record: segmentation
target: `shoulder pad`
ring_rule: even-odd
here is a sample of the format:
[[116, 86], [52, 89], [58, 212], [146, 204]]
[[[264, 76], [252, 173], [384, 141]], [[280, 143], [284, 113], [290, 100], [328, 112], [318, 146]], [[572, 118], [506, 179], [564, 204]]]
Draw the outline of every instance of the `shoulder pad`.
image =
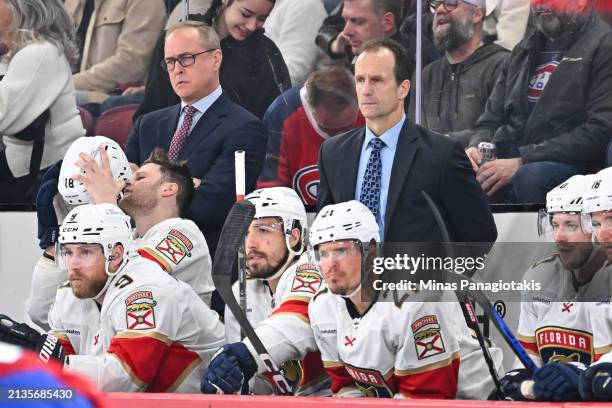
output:
[[549, 256], [535, 262], [531, 267], [531, 268], [535, 268], [540, 265], [543, 264], [552, 262], [556, 261], [554, 260], [560, 256], [558, 255], [560, 254], [556, 253]]
[[330, 292], [326, 286], [323, 286], [314, 296], [311, 301], [315, 301], [319, 295]]

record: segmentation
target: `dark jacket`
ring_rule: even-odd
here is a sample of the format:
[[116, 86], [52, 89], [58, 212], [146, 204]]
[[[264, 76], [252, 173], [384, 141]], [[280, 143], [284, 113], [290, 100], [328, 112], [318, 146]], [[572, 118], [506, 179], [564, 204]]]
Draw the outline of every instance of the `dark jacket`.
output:
[[[392, 167], [386, 206], [384, 239], [386, 243], [427, 242], [440, 242], [444, 240], [434, 216], [421, 191], [426, 191], [438, 207], [453, 242], [492, 243], [496, 240], [497, 230], [490, 208], [463, 149], [457, 142], [419, 126], [406, 119], [400, 132]], [[365, 126], [328, 139], [321, 146], [318, 166], [320, 177], [316, 206], [320, 209], [326, 205], [344, 202], [355, 198], [357, 175], [365, 133]], [[491, 244], [483, 244], [484, 254], [490, 249]]]
[[[245, 161], [246, 191], [250, 193], [255, 187], [257, 178], [264, 163], [267, 137], [265, 128], [260, 120], [233, 102], [223, 93], [201, 117], [187, 138], [178, 156], [178, 161], [186, 160], [192, 176], [202, 180], [195, 193], [187, 218], [193, 220], [203, 232], [212, 256], [214, 253], [223, 224], [235, 200], [234, 163], [234, 151], [243, 149], [246, 153]], [[125, 150], [128, 161], [140, 165], [156, 147], [168, 150], [177, 126], [181, 105], [177, 105], [143, 115], [137, 121], [129, 137]]]
[[[489, 44], [480, 47], [461, 63], [451, 66], [445, 56], [425, 67], [422, 74], [421, 125], [437, 132], [446, 134], [467, 129], [473, 129], [479, 117], [484, 111], [486, 102], [492, 90], [503, 63], [509, 53], [505, 48], [495, 44]], [[414, 118], [415, 93], [411, 93], [410, 113]], [[464, 145], [470, 140], [466, 139]]]
[[612, 136], [612, 29], [594, 14], [585, 16], [581, 25], [575, 30], [566, 34], [557, 42], [560, 49], [565, 50], [558, 67], [551, 76], [538, 102], [530, 114], [527, 97], [529, 80], [539, 51], [544, 46], [544, 36], [537, 30], [516, 46], [501, 72], [486, 106], [486, 110], [477, 122], [476, 133], [471, 137], [470, 146], [476, 146], [481, 141], [518, 144], [520, 156], [524, 163], [543, 161], [552, 161], [585, 166], [603, 166], [606, 147]]
[[[223, 56], [220, 72], [220, 80], [223, 90], [234, 102], [243, 107], [261, 119], [267, 108], [278, 95], [292, 86], [289, 73], [280, 51], [271, 39], [265, 36], [263, 30], [252, 34], [246, 40], [239, 42], [228, 36], [221, 41], [221, 48]], [[159, 63], [164, 57], [165, 32], [161, 34], [154, 52], [153, 60], [150, 66], [144, 99], [134, 117], [134, 121], [143, 114], [179, 103], [179, 99], [173, 91], [167, 73], [162, 70]]]

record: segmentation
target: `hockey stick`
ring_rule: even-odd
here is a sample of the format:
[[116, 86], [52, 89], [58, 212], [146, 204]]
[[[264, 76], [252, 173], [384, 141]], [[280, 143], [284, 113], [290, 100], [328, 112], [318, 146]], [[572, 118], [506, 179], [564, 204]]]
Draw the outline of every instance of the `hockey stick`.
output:
[[[236, 201], [244, 200], [245, 196], [245, 150], [238, 150], [234, 152], [235, 160], [235, 179]], [[244, 246], [240, 245], [237, 252], [239, 291], [239, 304], [245, 315], [247, 310], [246, 287], [246, 268]], [[241, 333], [241, 339], [245, 337], [244, 330]]]
[[[466, 292], [467, 296], [475, 301], [478, 305], [482, 307], [485, 314], [493, 323], [513, 352], [525, 367], [528, 370], [532, 373], [538, 368], [525, 349], [515, 337], [511, 330], [506, 324], [484, 293], [479, 290]], [[426, 192], [422, 191], [424, 196], [431, 208], [437, 223], [445, 239], [450, 243], [448, 232], [441, 215], [438, 209]], [[447, 279], [458, 285], [463, 281], [474, 282], [468, 276], [462, 276], [447, 270]]]
[[258, 355], [272, 374], [272, 379], [280, 395], [292, 395], [291, 390], [281, 371], [271, 359], [265, 347], [257, 335], [237, 301], [231, 288], [232, 284], [231, 274], [232, 268], [236, 260], [236, 250], [242, 242], [255, 214], [255, 206], [246, 199], [235, 203], [224, 223], [213, 262], [213, 280], [217, 290], [238, 322], [242, 330], [250, 341]]

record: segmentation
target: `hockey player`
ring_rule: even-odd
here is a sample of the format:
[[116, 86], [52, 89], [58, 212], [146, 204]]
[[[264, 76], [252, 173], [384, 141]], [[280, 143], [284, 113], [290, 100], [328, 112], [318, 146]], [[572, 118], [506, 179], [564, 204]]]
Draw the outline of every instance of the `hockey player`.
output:
[[[601, 357], [610, 347], [609, 326], [598, 323], [601, 317], [605, 316], [610, 295], [609, 274], [604, 268], [607, 259], [605, 253], [591, 243], [591, 233], [581, 227], [581, 212], [585, 203], [582, 197], [593, 181], [591, 176], [575, 175], [548, 193], [546, 210], [540, 213], [538, 228], [541, 234], [551, 233], [557, 248], [554, 254], [537, 262], [526, 272], [524, 279], [540, 282], [544, 289], [523, 294], [518, 332], [519, 340], [536, 364], [541, 367], [533, 375], [535, 396], [539, 400], [569, 400], [579, 398], [577, 388], [573, 386], [574, 396], [570, 395], [569, 389], [557, 388], [559, 377], [575, 377], [576, 383], [581, 367], [587, 366]], [[521, 392], [521, 383], [531, 377], [527, 370], [520, 368], [508, 373], [501, 381], [506, 394], [517, 400], [525, 399]]]
[[223, 344], [224, 331], [218, 316], [203, 303], [186, 283], [177, 280], [163, 271], [156, 263], [142, 257], [127, 258], [125, 251], [131, 238], [129, 219], [119, 208], [111, 204], [86, 205], [77, 206], [69, 213], [61, 227], [59, 240], [61, 262], [68, 270], [69, 284], [58, 291], [55, 302], [49, 314], [50, 332], [42, 336], [24, 324], [18, 324], [3, 316], [0, 322], [0, 340], [35, 349], [43, 362], [55, 357], [67, 370], [78, 372], [91, 378], [102, 391], [196, 392], [201, 376], [215, 350]]
[[[214, 287], [211, 271], [211, 259], [206, 241], [202, 233], [194, 222], [185, 218], [194, 194], [194, 183], [186, 163], [174, 163], [169, 160], [164, 150], [158, 148], [153, 151], [148, 159], [134, 172], [131, 182], [125, 186], [125, 195], [118, 201], [118, 206], [133, 219], [136, 226], [135, 238], [130, 249], [130, 255], [139, 254], [157, 263], [167, 272], [190, 285], [209, 306]], [[107, 163], [105, 151], [100, 148], [101, 164], [88, 154], [81, 153], [76, 164], [81, 171], [74, 179], [84, 184], [95, 203], [116, 203], [116, 198], [125, 185], [114, 181], [110, 167]]]
[[[426, 302], [410, 301], [398, 302], [391, 292], [367, 294], [368, 280], [373, 258], [377, 255], [378, 225], [369, 209], [356, 200], [324, 207], [311, 226], [309, 239], [327, 287], [318, 293], [309, 306], [309, 310], [313, 332], [325, 366], [332, 379], [332, 390], [336, 396], [416, 398], [485, 398], [493, 387], [478, 345], [471, 337], [453, 293], [455, 302]], [[501, 365], [501, 353], [494, 353], [495, 359]], [[328, 315], [335, 316], [335, 321], [330, 323]], [[362, 279], [362, 269], [367, 275]]]
[[[209, 305], [214, 286], [211, 274], [211, 261], [207, 244], [201, 232], [192, 221], [180, 217], [193, 195], [193, 185], [189, 171], [185, 165], [170, 163], [163, 151], [156, 150], [142, 167], [135, 172], [132, 181], [126, 185], [125, 172], [131, 177], [127, 159], [116, 143], [102, 136], [78, 139], [67, 152], [59, 177], [60, 192], [66, 203], [73, 205], [88, 203], [116, 202], [117, 197], [122, 197], [119, 204], [135, 221], [137, 238], [133, 241], [129, 251], [130, 255], [142, 255], [158, 263], [164, 270], [193, 287], [197, 294]], [[54, 247], [43, 244], [46, 250], [36, 266], [32, 282], [30, 299], [27, 304], [27, 311], [32, 320], [41, 327], [48, 329], [47, 316], [57, 288], [67, 278], [54, 263]], [[44, 217], [42, 209], [39, 213], [39, 220]]]
[[[606, 352], [599, 359], [587, 368], [583, 365], [571, 365], [549, 364], [545, 366], [534, 375], [536, 381], [534, 389], [537, 398], [559, 401], [573, 400], [596, 401], [612, 401], [612, 330], [612, 310], [610, 306], [610, 285], [603, 281], [603, 291], [607, 292], [607, 297], [598, 302], [588, 304], [589, 309], [588, 313], [594, 328], [597, 332], [594, 337], [595, 347], [599, 346], [601, 352]], [[607, 255], [608, 261], [606, 269], [598, 273], [609, 279], [612, 242], [612, 174], [612, 168], [606, 168], [593, 176], [588, 189], [583, 197], [583, 227], [593, 233], [593, 240]]]
[[[309, 323], [308, 304], [321, 285], [322, 278], [315, 266], [311, 264], [305, 251], [305, 238], [307, 222], [305, 207], [294, 190], [284, 187], [273, 187], [254, 191], [246, 197], [256, 207], [256, 213], [245, 238], [244, 248], [248, 273], [247, 316], [273, 360], [279, 365], [284, 364], [285, 371], [296, 395], [329, 395], [329, 379], [324, 371]], [[249, 341], [228, 344], [216, 355], [202, 381], [202, 393], [234, 393], [240, 390], [243, 379], [248, 382], [254, 374], [265, 374], [267, 369]], [[226, 312], [227, 327], [237, 326], [235, 320]]]
[[34, 323], [48, 331], [48, 312], [54, 300], [58, 287], [66, 281], [67, 277], [65, 271], [60, 270], [55, 261], [55, 246], [57, 241], [59, 225], [69, 210], [78, 205], [92, 202], [84, 184], [73, 180], [72, 176], [80, 170], [73, 163], [78, 159], [81, 152], [87, 152], [92, 155], [97, 155], [98, 146], [103, 146], [109, 164], [110, 172], [114, 181], [125, 183], [131, 179], [132, 175], [129, 163], [123, 151], [116, 142], [103, 136], [81, 137], [74, 141], [64, 156], [64, 160], [57, 163], [49, 169], [43, 178], [38, 192], [36, 206], [37, 212], [39, 245], [44, 252], [35, 266], [30, 289], [30, 294], [26, 304], [26, 312]]

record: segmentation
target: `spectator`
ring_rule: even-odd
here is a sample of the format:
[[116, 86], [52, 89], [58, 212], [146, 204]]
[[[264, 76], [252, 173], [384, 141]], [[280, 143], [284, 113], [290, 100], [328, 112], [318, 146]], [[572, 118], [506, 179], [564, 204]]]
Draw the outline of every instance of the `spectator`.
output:
[[155, 42], [163, 28], [166, 17], [166, 8], [163, 0], [126, 0], [120, 3], [109, 0], [65, 0], [65, 7], [77, 26], [82, 56], [79, 70], [74, 76], [77, 93], [77, 104], [82, 105], [89, 103], [102, 103], [119, 87], [144, 81], [147, 65], [151, 57]]
[[38, 188], [38, 179], [50, 165], [61, 159], [71, 143], [85, 134], [75, 102], [74, 87], [70, 65], [76, 63], [78, 51], [76, 45], [74, 27], [59, 0], [0, 0], [0, 49], [8, 66], [0, 85], [0, 133], [3, 137], [0, 146], [0, 202], [33, 202]]
[[303, 85], [308, 75], [315, 68], [318, 49], [315, 42], [318, 29], [327, 15], [322, 0], [276, 0], [276, 4], [264, 26], [266, 33], [277, 45], [286, 63], [293, 85]]
[[202, 231], [213, 257], [221, 229], [227, 215], [235, 200], [234, 165], [234, 150], [246, 150], [246, 192], [253, 190], [264, 161], [266, 141], [266, 133], [263, 124], [251, 114], [231, 101], [220, 85], [219, 74], [222, 58], [218, 36], [212, 28], [201, 23], [187, 22], [170, 29], [166, 34], [164, 68], [168, 73], [173, 89], [181, 99], [180, 104], [149, 113], [138, 118], [126, 145], [126, 155], [131, 164], [140, 165], [157, 146], [167, 150], [172, 161], [185, 161], [195, 180], [196, 191], [188, 215]]
[[[486, 194], [498, 200], [522, 203], [544, 203], [546, 192], [573, 175], [587, 173], [594, 167], [603, 167], [606, 149], [612, 134], [612, 31], [594, 12], [592, 0], [560, 0], [552, 3], [546, 0], [531, 0], [537, 29], [516, 46], [504, 67], [487, 103], [485, 111], [478, 121], [467, 151], [478, 180]], [[477, 146], [481, 140], [497, 144], [499, 159], [483, 164]]]
[[523, 37], [527, 29], [530, 12], [530, 0], [486, 0], [486, 6], [487, 14], [484, 23], [484, 27], [485, 37], [489, 36], [494, 39], [495, 43], [511, 51], [520, 41]]
[[[332, 59], [341, 60], [348, 67], [352, 67], [363, 46], [368, 40], [380, 38], [392, 38], [401, 43], [408, 51], [412, 58], [416, 59], [416, 39], [415, 30], [416, 24], [407, 26], [404, 30], [399, 30], [402, 20], [402, 12], [404, 5], [402, 0], [344, 0], [342, 6], [339, 10], [341, 17], [337, 14], [330, 15], [324, 22], [319, 32], [317, 43]], [[424, 63], [429, 63], [438, 58], [440, 54], [432, 47], [425, 47], [423, 51]]]
[[[427, 66], [422, 73], [422, 125], [434, 131], [459, 137], [455, 132], [473, 128], [478, 118], [484, 110], [485, 104], [508, 52], [497, 44], [483, 44], [483, 36], [482, 27], [485, 14], [485, 0], [467, 0], [455, 2], [434, 0], [430, 3], [435, 12], [433, 23], [433, 39], [437, 48], [446, 55]], [[411, 92], [410, 112], [414, 113], [415, 93]], [[465, 144], [469, 141], [469, 131]]]
[[433, 215], [421, 192], [426, 190], [438, 206], [445, 217], [451, 239], [460, 242], [494, 242], [498, 233], [488, 205], [469, 167], [469, 163], [459, 143], [415, 125], [404, 114], [403, 103], [410, 90], [410, 79], [414, 68], [405, 50], [394, 40], [382, 39], [369, 42], [358, 58], [355, 68], [356, 91], [360, 109], [366, 121], [366, 127], [353, 130], [343, 135], [328, 139], [321, 147], [319, 162], [320, 181], [317, 200], [317, 208], [354, 199], [367, 203], [374, 213], [384, 242], [440, 242], [442, 238]]
[[[275, 0], [214, 0], [205, 15], [191, 15], [189, 19], [201, 21], [213, 27], [221, 39], [221, 48], [223, 55], [220, 77], [222, 88], [232, 100], [261, 119], [275, 97], [291, 86], [289, 74], [282, 56], [274, 42], [264, 35], [263, 25], [275, 4]], [[156, 67], [150, 69], [144, 100], [135, 115], [135, 119], [145, 113], [171, 105], [178, 102], [165, 74]], [[163, 58], [164, 40], [160, 39], [156, 50], [157, 60]]]
[[[260, 182], [259, 187], [283, 186], [293, 188], [298, 194], [305, 205], [315, 205], [319, 180], [317, 165], [320, 146], [326, 139], [364, 125], [365, 121], [359, 112], [354, 81], [351, 74], [342, 67], [331, 67], [326, 69], [312, 73], [300, 91], [300, 106], [284, 119], [280, 136], [280, 154], [277, 158], [272, 155], [267, 155], [265, 167], [271, 168], [275, 177], [271, 180]], [[275, 141], [269, 135], [268, 146]], [[283, 98], [284, 94], [278, 97]]]

